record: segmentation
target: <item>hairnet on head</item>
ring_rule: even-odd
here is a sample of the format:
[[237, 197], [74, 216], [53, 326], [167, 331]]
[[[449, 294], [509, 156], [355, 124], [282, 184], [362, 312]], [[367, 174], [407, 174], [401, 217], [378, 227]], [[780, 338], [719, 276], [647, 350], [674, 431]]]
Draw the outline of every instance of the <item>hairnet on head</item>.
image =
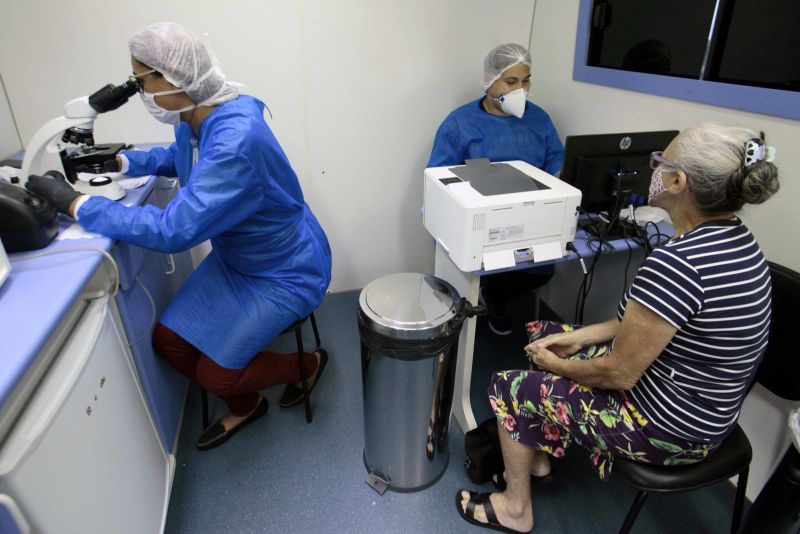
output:
[[189, 98], [197, 104], [214, 105], [236, 98], [239, 93], [237, 88], [227, 81], [218, 66], [213, 52], [201, 42], [197, 36], [187, 29], [177, 24], [166, 22], [151, 24], [146, 29], [136, 33], [129, 40], [128, 44], [130, 52], [135, 59], [162, 74], [168, 82], [184, 90]]
[[506, 43], [498, 46], [491, 50], [484, 60], [484, 72], [483, 81], [484, 89], [488, 89], [496, 80], [500, 78], [503, 72], [509, 68], [517, 64], [522, 63], [530, 67], [532, 62], [530, 54], [526, 48], [521, 45], [513, 43]]

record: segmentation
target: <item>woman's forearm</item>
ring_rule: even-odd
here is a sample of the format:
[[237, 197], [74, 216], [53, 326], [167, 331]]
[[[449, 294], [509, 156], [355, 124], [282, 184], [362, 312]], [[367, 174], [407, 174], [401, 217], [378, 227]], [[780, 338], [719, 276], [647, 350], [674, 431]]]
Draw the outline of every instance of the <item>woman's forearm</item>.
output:
[[550, 369], [553, 373], [572, 380], [583, 385], [596, 388], [616, 390], [621, 389], [630, 389], [633, 385], [626, 374], [620, 372], [613, 355], [585, 360], [575, 360], [565, 359], [552, 362]]
[[597, 323], [580, 329], [575, 332], [579, 335], [580, 344], [584, 348], [599, 344], [608, 342], [615, 338], [619, 329], [620, 321], [615, 318], [601, 323]]

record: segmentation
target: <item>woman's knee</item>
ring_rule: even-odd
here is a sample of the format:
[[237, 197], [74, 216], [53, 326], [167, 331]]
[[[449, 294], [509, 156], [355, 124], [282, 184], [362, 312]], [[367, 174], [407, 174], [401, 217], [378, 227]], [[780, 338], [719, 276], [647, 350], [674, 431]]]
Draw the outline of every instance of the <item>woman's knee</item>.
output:
[[217, 396], [222, 397], [239, 394], [237, 390], [239, 381], [244, 371], [243, 369], [232, 369], [221, 366], [206, 356], [202, 356], [198, 362], [197, 367], [197, 380], [201, 387], [210, 393]]
[[178, 347], [185, 342], [180, 336], [159, 322], [156, 325], [153, 331], [152, 340], [152, 344], [153, 348], [158, 354], [163, 356], [172, 352]]

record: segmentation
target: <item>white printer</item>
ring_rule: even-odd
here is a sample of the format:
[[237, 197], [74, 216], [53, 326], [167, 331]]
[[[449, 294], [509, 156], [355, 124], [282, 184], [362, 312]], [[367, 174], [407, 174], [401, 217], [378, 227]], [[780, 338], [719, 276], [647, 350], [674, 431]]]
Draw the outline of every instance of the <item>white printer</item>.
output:
[[447, 253], [458, 268], [465, 272], [506, 268], [524, 261], [540, 262], [556, 259], [568, 254], [565, 246], [574, 239], [581, 199], [581, 191], [524, 161], [513, 161], [490, 163], [488, 159], [468, 160], [466, 165], [425, 169], [423, 209], [424, 226]]

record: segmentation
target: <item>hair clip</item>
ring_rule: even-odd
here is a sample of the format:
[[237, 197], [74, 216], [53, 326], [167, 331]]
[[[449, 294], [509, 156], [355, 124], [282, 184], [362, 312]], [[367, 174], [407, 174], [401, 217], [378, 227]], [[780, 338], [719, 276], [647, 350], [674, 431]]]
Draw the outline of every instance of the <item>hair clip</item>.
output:
[[748, 167], [757, 162], [765, 159], [765, 145], [762, 140], [753, 138], [746, 142], [745, 149], [744, 166]]

